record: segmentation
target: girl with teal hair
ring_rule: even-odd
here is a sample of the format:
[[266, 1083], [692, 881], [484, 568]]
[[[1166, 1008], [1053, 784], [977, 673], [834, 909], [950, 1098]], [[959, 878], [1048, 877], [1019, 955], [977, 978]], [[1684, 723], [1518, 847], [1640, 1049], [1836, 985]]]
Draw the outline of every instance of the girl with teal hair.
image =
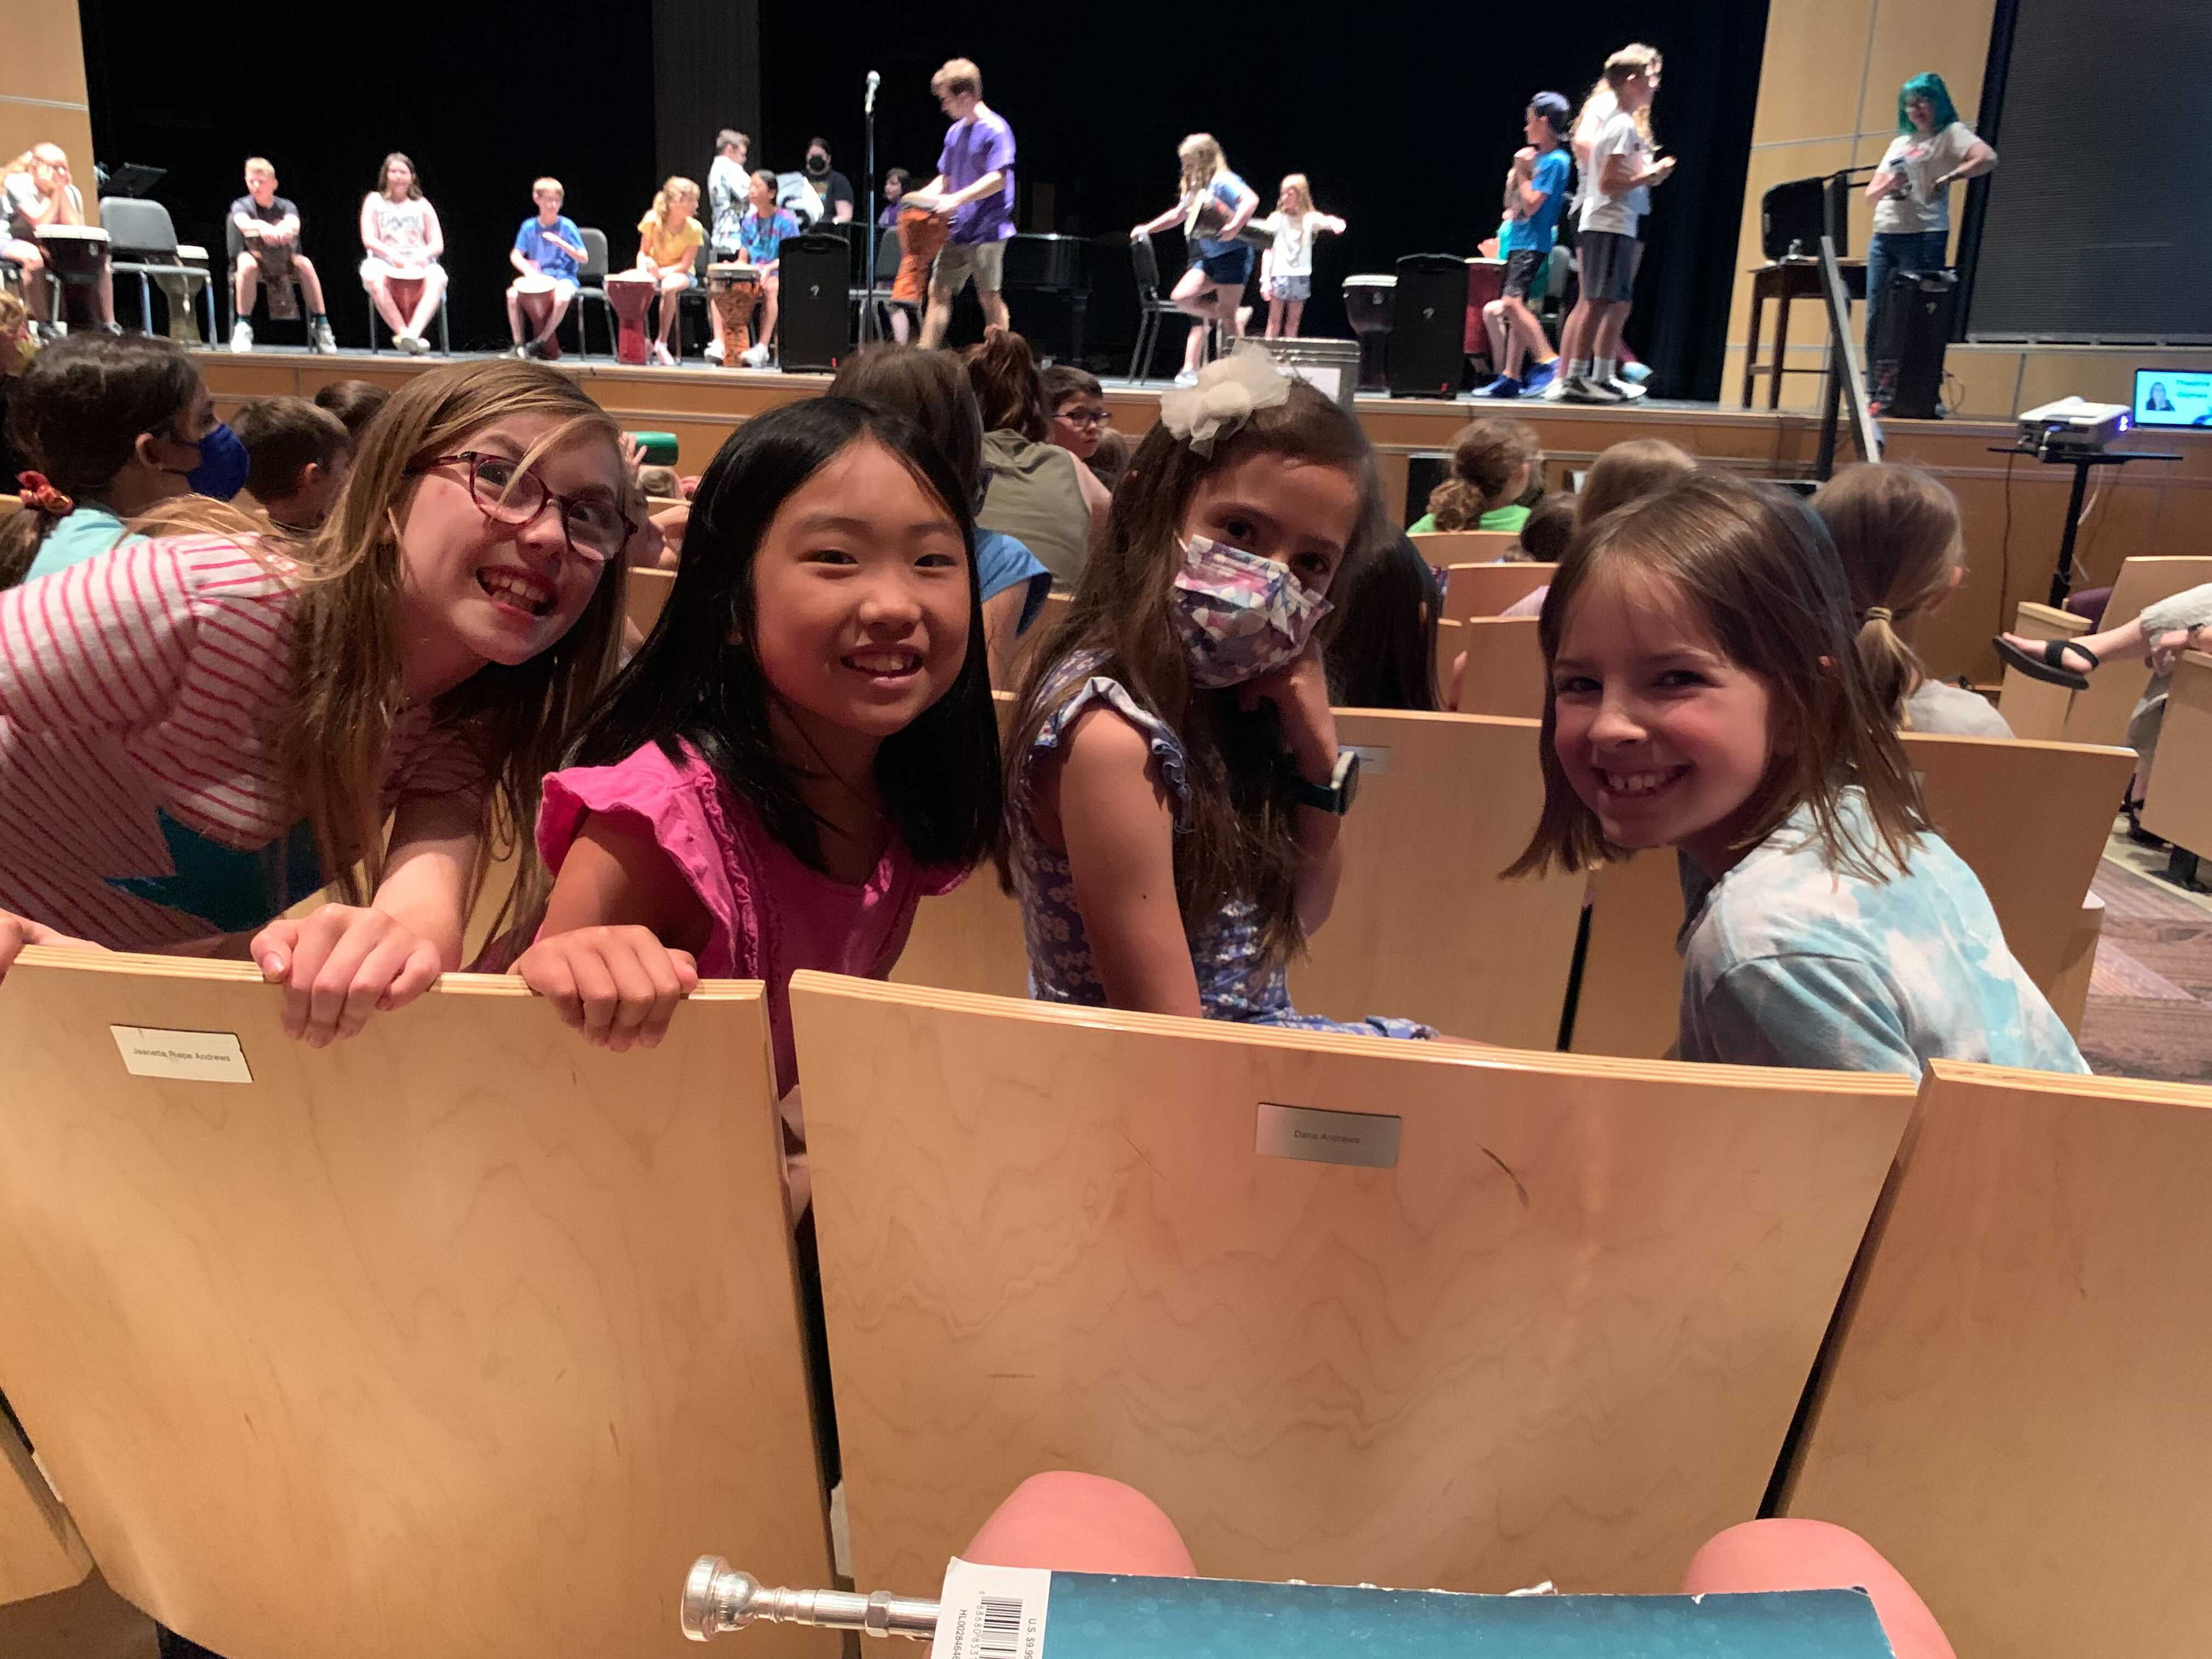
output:
[[1941, 270], [1946, 264], [1949, 231], [1948, 187], [1955, 181], [1987, 173], [1996, 166], [1996, 152], [1961, 121], [1941, 76], [1929, 71], [1905, 80], [1899, 94], [1899, 136], [1889, 144], [1865, 191], [1875, 213], [1868, 257], [1867, 322], [1868, 391], [1877, 413], [1889, 400], [1895, 381], [1897, 362], [1881, 343], [1881, 319], [1891, 276], [1896, 271]]

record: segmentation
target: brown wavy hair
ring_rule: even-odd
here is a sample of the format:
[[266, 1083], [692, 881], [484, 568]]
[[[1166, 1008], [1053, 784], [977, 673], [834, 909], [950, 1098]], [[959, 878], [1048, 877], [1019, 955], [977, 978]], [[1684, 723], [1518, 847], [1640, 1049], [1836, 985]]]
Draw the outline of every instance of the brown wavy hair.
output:
[[986, 431], [1011, 430], [1033, 443], [1048, 441], [1050, 427], [1041, 374], [1025, 337], [1008, 328], [992, 331], [984, 341], [969, 349], [963, 361], [979, 405]]
[[1476, 418], [1464, 429], [1454, 447], [1450, 475], [1431, 492], [1426, 505], [1436, 530], [1442, 532], [1475, 529], [1481, 516], [1519, 497], [1510, 487], [1525, 465], [1530, 483], [1535, 482], [1544, 460], [1540, 435], [1526, 422], [1509, 418]]
[[[1879, 882], [1904, 869], [1915, 838], [1933, 829], [1893, 721], [1882, 717], [1852, 642], [1855, 633], [1843, 565], [1820, 519], [1810, 509], [1773, 488], [1702, 470], [1579, 528], [1550, 587], [1539, 622], [1547, 678], [1540, 752], [1546, 787], [1544, 810], [1528, 846], [1505, 875], [1539, 875], [1555, 863], [1575, 872], [1627, 855], [1606, 840], [1599, 819], [1570, 785], [1556, 753], [1556, 704], [1550, 672], [1576, 599], [1594, 583], [1643, 578], [1678, 592], [1723, 656], [1765, 684], [1776, 726], [1769, 771], [1754, 792], [1738, 848], [1755, 847], [1805, 805], [1829, 866]], [[1837, 804], [1843, 790], [1863, 790], [1872, 828], [1871, 842], [1846, 824]]]
[[[521, 416], [551, 415], [559, 423], [523, 457], [526, 468], [553, 447], [585, 433], [616, 446], [620, 428], [570, 378], [540, 364], [499, 359], [441, 368], [417, 376], [392, 398], [365, 431], [340, 500], [320, 530], [288, 554], [303, 577], [291, 642], [296, 694], [280, 750], [322, 857], [346, 902], [363, 903], [383, 879], [386, 850], [381, 791], [392, 727], [404, 700], [398, 613], [403, 580], [398, 526], [419, 481], [414, 469], [458, 447], [490, 422]], [[580, 618], [556, 645], [519, 665], [487, 663], [433, 705], [437, 725], [460, 733], [480, 763], [491, 787], [467, 896], [472, 906], [489, 864], [520, 853], [522, 863], [502, 918], [534, 913], [548, 885], [535, 854], [534, 830], [540, 787], [585, 708], [616, 665], [623, 612], [624, 561], [611, 559]], [[635, 516], [642, 505], [633, 498], [623, 507]]]
[[[1211, 457], [1199, 455], [1161, 423], [1154, 425], [1139, 447], [1117, 489], [1103, 543], [1093, 552], [1064, 616], [1039, 644], [1019, 697], [1005, 775], [1009, 814], [1028, 813], [1026, 757], [1054, 708], [1042, 691], [1067, 658], [1084, 653], [1178, 733], [1185, 748], [1190, 824], [1174, 836], [1175, 887], [1186, 927], [1198, 925], [1230, 896], [1247, 898], [1258, 908], [1264, 961], [1285, 962], [1304, 942], [1295, 905], [1295, 803], [1270, 714], [1239, 712], [1236, 690], [1194, 688], [1171, 612], [1183, 514], [1200, 479], [1256, 453], [1278, 453], [1343, 471], [1358, 483], [1363, 507], [1331, 589], [1340, 603], [1315, 632], [1324, 647], [1344, 615], [1342, 602], [1389, 534], [1370, 448], [1358, 424], [1332, 399], [1303, 381], [1291, 381], [1285, 403], [1256, 410], [1232, 436], [1216, 441]], [[1001, 880], [1011, 888], [1008, 854], [1000, 849]]]
[[1949, 593], [1963, 560], [1960, 511], [1953, 493], [1927, 472], [1905, 465], [1861, 464], [1844, 468], [1819, 490], [1812, 501], [1836, 545], [1849, 586], [1858, 657], [1876, 702], [1899, 725], [1908, 725], [1905, 702], [1928, 676], [1918, 655], [1897, 630]]

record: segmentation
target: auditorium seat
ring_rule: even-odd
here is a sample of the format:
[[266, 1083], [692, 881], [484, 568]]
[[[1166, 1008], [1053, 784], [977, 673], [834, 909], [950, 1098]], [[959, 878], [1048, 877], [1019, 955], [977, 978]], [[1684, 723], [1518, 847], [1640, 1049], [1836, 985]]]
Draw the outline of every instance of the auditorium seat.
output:
[[[1985, 890], [2011, 951], [2048, 997], [2061, 990], [2069, 969], [2081, 971], [2085, 897], [2109, 836], [2114, 805], [2135, 762], [2130, 750], [2084, 745], [1906, 732], [1900, 735], [1936, 827]], [[1679, 1004], [1681, 967], [1673, 942], [1684, 918], [1674, 854], [1656, 848], [1597, 874], [1571, 1047], [1577, 1052], [1645, 1055], [1663, 1053], [1672, 1041]]]
[[1543, 792], [1535, 720], [1348, 708], [1336, 711], [1338, 742], [1361, 753], [1358, 797], [1341, 830], [1342, 875], [1332, 915], [1289, 973], [1291, 1000], [1301, 1011], [1347, 1020], [1376, 1014], [1419, 1018], [1453, 1036], [1518, 1048], [1556, 1048], [1582, 906], [1584, 881], [1578, 876], [1507, 882], [1498, 873], [1520, 854], [1540, 812]]
[[[1073, 1468], [1130, 1482], [1163, 1505], [1206, 1575], [1504, 1590], [1550, 1578], [1566, 1589], [1667, 1591], [1712, 1532], [1755, 1514], [1914, 1098], [1905, 1079], [1595, 1061], [1078, 1010], [804, 973], [793, 986], [856, 1583], [925, 1587], [1008, 1491], [1038, 1468]], [[1382, 1168], [1268, 1155], [1260, 1137], [1269, 1146], [1364, 1149]]]
[[1440, 618], [1436, 628], [1434, 670], [1435, 680], [1434, 690], [1438, 709], [1450, 711], [1454, 702], [1453, 678], [1455, 662], [1464, 647], [1460, 624]]
[[1502, 563], [1455, 563], [1449, 567], [1443, 617], [1454, 621], [1502, 615], [1506, 608], [1552, 581], [1558, 568], [1557, 564], [1518, 562]]
[[2204, 1539], [2212, 1528], [2212, 1440], [2205, 1431], [2206, 1376], [2212, 1373], [2212, 1090], [2024, 1072], [1936, 1061], [1924, 1079], [1910, 1146], [1868, 1247], [1786, 1493], [1784, 1511], [1850, 1527], [1875, 1545], [1927, 1600], [1960, 1653], [2031, 1658], [2201, 1653], [2212, 1623], [2212, 1574], [2204, 1571]]
[[30, 1449], [13, 1424], [0, 1414], [0, 1606], [50, 1595], [79, 1584], [91, 1570], [91, 1559], [69, 1516], [32, 1460]]
[[[2148, 668], [2140, 656], [2106, 661], [2090, 678], [2089, 689], [2078, 694], [2007, 669], [1998, 706], [2017, 735], [2088, 744], [2124, 744], [2129, 717], [2148, 681]], [[2104, 626], [2115, 627], [2136, 618], [2149, 604], [2212, 580], [2212, 556], [2137, 556], [2124, 561], [2104, 614]], [[2014, 631], [2035, 639], [2070, 638], [2094, 630], [2086, 619], [2033, 602], [2021, 602]]]
[[1476, 616], [1462, 620], [1457, 637], [1467, 660], [1457, 704], [1458, 713], [1538, 720], [1543, 713], [1547, 677], [1536, 618]]
[[2189, 651], [2176, 662], [2139, 821], [2145, 830], [2201, 859], [2212, 854], [2212, 655]]
[[[711, 981], [681, 1010], [659, 1048], [617, 1054], [587, 1048], [514, 981], [452, 975], [422, 1000], [321, 1051], [281, 1036], [278, 995], [247, 964], [37, 949], [25, 951], [0, 990], [0, 1346], [9, 1395], [107, 1580], [146, 1613], [230, 1659], [391, 1659], [398, 1655], [680, 1654], [674, 1583], [701, 1550], [725, 1551], [776, 1583], [828, 1583], [826, 1510], [814, 1448], [761, 988]], [[200, 1081], [132, 1073], [126, 1054], [202, 1054]], [[763, 1632], [763, 1651], [832, 1659], [834, 1634]]]
[[632, 568], [625, 573], [625, 602], [628, 618], [641, 636], [649, 636], [668, 600], [676, 572], [649, 568]]
[[1460, 531], [1456, 532], [1430, 532], [1408, 537], [1425, 561], [1441, 569], [1456, 565], [1494, 562], [1504, 559], [1518, 544], [1518, 533], [1507, 532]]

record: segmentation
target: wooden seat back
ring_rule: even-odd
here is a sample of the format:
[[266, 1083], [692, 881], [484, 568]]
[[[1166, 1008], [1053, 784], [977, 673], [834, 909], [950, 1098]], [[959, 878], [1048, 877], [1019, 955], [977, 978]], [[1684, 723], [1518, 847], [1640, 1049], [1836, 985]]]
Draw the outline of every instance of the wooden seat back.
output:
[[[2013, 954], [2047, 997], [2058, 989], [2076, 951], [2085, 897], [2108, 837], [2115, 806], [2134, 763], [2130, 750], [2084, 745], [1905, 732], [1900, 736], [1937, 830], [1981, 882]], [[1683, 919], [1678, 873], [1672, 850], [1653, 849], [1600, 873], [1593, 884], [1593, 908], [1572, 1046], [1578, 1052], [1638, 1054], [1665, 1052], [1653, 1045], [1665, 1021], [1668, 1044], [1680, 993], [1681, 965], [1674, 942]]]
[[2139, 816], [2144, 830], [2190, 853], [2212, 854], [2212, 655], [2189, 651], [2176, 662], [2160, 726], [2144, 805]]
[[1534, 721], [1431, 714], [1342, 709], [1336, 713], [1338, 742], [1361, 753], [1358, 796], [1341, 830], [1342, 874], [1334, 909], [1289, 975], [1292, 1000], [1301, 1012], [1352, 1020], [1372, 1014], [1421, 1019], [1451, 1035], [1519, 1048], [1555, 1048], [1583, 902], [1581, 877], [1505, 881], [1498, 873], [1522, 850], [1540, 812], [1543, 793]]
[[1518, 533], [1507, 532], [1458, 531], [1423, 532], [1407, 538], [1426, 562], [1442, 570], [1456, 565], [1492, 563], [1505, 559], [1518, 544]]
[[1462, 620], [1457, 629], [1458, 646], [1467, 657], [1457, 708], [1458, 713], [1536, 720], [1541, 717], [1546, 691], [1546, 671], [1538, 631], [1539, 619], [1478, 617]]
[[1553, 580], [1557, 564], [1516, 562], [1499, 563], [1455, 563], [1449, 568], [1442, 617], [1455, 622], [1474, 617], [1500, 616], [1506, 608]]
[[[986, 863], [949, 894], [921, 900], [905, 947], [889, 976], [895, 982], [1019, 998], [1028, 995], [1028, 965], [1021, 913], [1018, 901], [1002, 888], [995, 866]], [[1018, 700], [1012, 692], [994, 693], [1002, 744], [1009, 738]], [[1048, 611], [1030, 630], [1035, 634], [1054, 617]]]
[[[827, 1510], [815, 1454], [762, 988], [710, 981], [679, 1012], [661, 1046], [619, 1054], [587, 1048], [514, 981], [460, 975], [325, 1051], [283, 1036], [279, 994], [246, 964], [34, 949], [9, 969], [0, 1002], [0, 1343], [10, 1397], [109, 1582], [163, 1624], [236, 1659], [465, 1654], [502, 1659], [565, 1652], [680, 1656], [672, 1597], [685, 1563], [706, 1547], [760, 1559], [776, 1582], [828, 1583]], [[229, 1052], [221, 1081], [133, 1074], [126, 1053]], [[781, 1654], [834, 1656], [836, 1635], [804, 1630], [763, 1636]]]
[[[2117, 745], [2124, 744], [2129, 718], [2148, 682], [2148, 668], [2139, 655], [2108, 660], [2089, 677], [2089, 687], [2080, 693], [2035, 680], [2008, 666], [2000, 696], [2000, 710], [2017, 735], [2081, 744]], [[2134, 556], [2124, 561], [2105, 610], [2102, 627], [2113, 627], [2133, 619], [2152, 603], [2212, 580], [2212, 556]], [[2086, 619], [2033, 602], [2021, 604], [2014, 630], [2034, 639], [2068, 638], [2094, 630]]]
[[13, 1424], [0, 1414], [0, 1606], [46, 1595], [81, 1583], [91, 1570], [92, 1561], [75, 1527], [32, 1457], [30, 1449]]
[[646, 568], [629, 569], [626, 574], [625, 604], [628, 618], [641, 636], [649, 636], [667, 602], [677, 574], [673, 571]]
[[1959, 1653], [2028, 1656], [2193, 1653], [2212, 1627], [2212, 1574], [2203, 1571], [2203, 1539], [2212, 1528], [2212, 1442], [2204, 1432], [2205, 1376], [2212, 1373], [2212, 1089], [2039, 1073], [1936, 1061], [1924, 1079], [1911, 1141], [1867, 1249], [1786, 1493], [1785, 1511], [1852, 1527], [1879, 1547], [1937, 1613]]
[[[1132, 1482], [1164, 1506], [1206, 1575], [1504, 1589], [1551, 1577], [1567, 1589], [1669, 1589], [1703, 1539], [1755, 1511], [1913, 1101], [1906, 1079], [1577, 1060], [1011, 1002], [801, 972], [792, 981], [856, 1583], [927, 1584], [1012, 1486], [1040, 1468], [1075, 1468]], [[1395, 1134], [1389, 1167], [1346, 1167], [1274, 1152], [1380, 1143]], [[1282, 1121], [1271, 1108], [1317, 1109], [1328, 1115]]]

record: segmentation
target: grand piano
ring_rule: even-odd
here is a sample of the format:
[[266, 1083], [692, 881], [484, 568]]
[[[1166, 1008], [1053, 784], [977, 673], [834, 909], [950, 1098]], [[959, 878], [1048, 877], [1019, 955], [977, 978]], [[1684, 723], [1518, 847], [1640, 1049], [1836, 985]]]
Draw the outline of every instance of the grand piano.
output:
[[[1079, 363], [1083, 361], [1085, 322], [1090, 289], [1090, 242], [1085, 238], [1066, 235], [1018, 233], [1010, 239], [1004, 254], [1003, 286], [1010, 295], [1055, 297], [1066, 300], [1070, 313], [1072, 339], [1065, 361]], [[1020, 331], [1032, 339], [1038, 337], [1039, 330], [1016, 319]]]

